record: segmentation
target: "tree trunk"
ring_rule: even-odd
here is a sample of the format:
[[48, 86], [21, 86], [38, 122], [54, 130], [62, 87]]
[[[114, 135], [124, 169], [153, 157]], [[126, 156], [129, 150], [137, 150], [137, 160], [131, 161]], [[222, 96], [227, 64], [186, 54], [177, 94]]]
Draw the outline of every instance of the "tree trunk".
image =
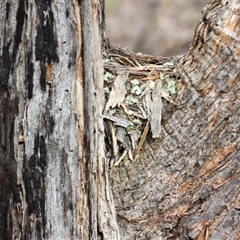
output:
[[[177, 63], [180, 80], [176, 83], [178, 90], [172, 102], [163, 101], [161, 134], [155, 142], [149, 135], [138, 158], [133, 162], [126, 158], [111, 169], [111, 177], [114, 199], [111, 194], [108, 176], [108, 164], [105, 152], [103, 118], [104, 101], [103, 84], [103, 68], [100, 48], [104, 30], [104, 1], [91, 0], [75, 1], [28, 1], [20, 0], [15, 2], [5, 1], [0, 3], [1, 34], [0, 49], [0, 221], [0, 239], [137, 239], [238, 239], [240, 235], [239, 216], [239, 204], [240, 196], [238, 188], [240, 175], [239, 166], [240, 156], [238, 152], [240, 136], [239, 112], [239, 58], [239, 26], [240, 4], [238, 0], [214, 0], [203, 10], [203, 18], [197, 27], [194, 39], [188, 55], [179, 59]], [[115, 213], [114, 202], [117, 210], [117, 218]]]
[[204, 9], [202, 19], [196, 29], [195, 35], [188, 55], [182, 58], [178, 63], [178, 70], [182, 79], [178, 84], [178, 95], [175, 100], [181, 107], [175, 108], [171, 103], [167, 103], [165, 113], [163, 109], [162, 131], [159, 139], [155, 141], [149, 138], [138, 159], [133, 163], [127, 159], [123, 160], [119, 166], [114, 168], [112, 178], [115, 200], [122, 239], [210, 239], [214, 240], [227, 239], [231, 240], [240, 238], [239, 211], [240, 193], [239, 189], [240, 173], [239, 169], [240, 157], [239, 151], [240, 135], [239, 111], [240, 101], [240, 71], [239, 27], [240, 5], [239, 1], [216, 0], [209, 3]]
[[26, 1], [1, 1], [0, 6], [1, 31], [0, 52], [0, 139], [1, 143], [0, 152], [0, 215], [0, 239], [119, 239], [114, 207], [108, 181], [108, 168], [104, 152], [104, 133], [102, 113], [104, 100], [102, 75], [103, 71], [101, 53], [101, 40], [103, 33], [104, 22], [103, 1]]

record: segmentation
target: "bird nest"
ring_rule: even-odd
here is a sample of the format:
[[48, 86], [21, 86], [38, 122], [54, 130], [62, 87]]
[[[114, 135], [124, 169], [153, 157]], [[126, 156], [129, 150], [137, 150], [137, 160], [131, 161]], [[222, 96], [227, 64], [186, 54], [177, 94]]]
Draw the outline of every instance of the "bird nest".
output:
[[104, 64], [104, 78], [105, 104], [104, 114], [108, 151], [108, 156], [110, 160], [110, 167], [118, 165], [125, 156], [128, 156], [130, 160], [134, 161], [138, 156], [148, 134], [151, 131], [151, 138], [158, 138], [161, 132], [162, 111], [164, 102], [172, 105], [178, 107], [179, 103], [176, 100], [177, 93], [179, 86], [179, 75], [177, 67], [177, 63], [182, 56], [170, 57], [163, 57], [141, 54], [143, 53], [134, 53], [128, 50], [112, 45], [107, 39], [103, 43], [102, 53]]

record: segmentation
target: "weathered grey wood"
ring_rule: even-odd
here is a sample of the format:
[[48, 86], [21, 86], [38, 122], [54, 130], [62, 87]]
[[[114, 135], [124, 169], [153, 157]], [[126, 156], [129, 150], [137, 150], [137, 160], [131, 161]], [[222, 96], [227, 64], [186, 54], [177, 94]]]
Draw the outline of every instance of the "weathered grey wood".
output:
[[104, 25], [103, 2], [94, 1], [20, 1], [0, 1], [1, 36], [0, 45], [0, 178], [0, 239], [119, 239], [112, 196], [109, 188], [107, 165], [104, 151], [103, 106], [103, 70], [101, 56], [101, 38], [103, 34]]
[[119, 239], [118, 228], [115, 215], [115, 208], [113, 203], [113, 199], [109, 184], [108, 173], [108, 164], [105, 155], [104, 136], [103, 117], [104, 103], [103, 80], [103, 69], [101, 53], [101, 33], [99, 27], [102, 19], [100, 19], [99, 10], [101, 6], [99, 2], [95, 0], [91, 1], [85, 0], [82, 6], [81, 12], [84, 24], [82, 25], [83, 35], [83, 50], [84, 82], [83, 90], [84, 88], [85, 114], [85, 146], [86, 156], [88, 161], [87, 172], [89, 187], [88, 197], [90, 214], [90, 239]]
[[123, 102], [125, 98], [126, 93], [127, 95], [126, 85], [126, 81], [128, 77], [128, 74], [119, 74], [113, 84], [113, 88], [110, 93], [109, 98], [107, 102], [105, 107], [104, 111], [106, 114], [110, 107], [114, 107], [113, 108], [118, 105], [118, 106], [123, 103]]
[[[146, 92], [143, 101], [145, 108], [146, 111], [149, 117], [150, 126], [151, 126], [152, 137], [155, 138], [159, 137], [161, 130], [161, 119], [162, 103], [161, 99], [162, 89], [162, 83], [160, 79], [158, 79], [154, 81], [155, 82], [149, 81], [143, 85], [146, 85]], [[150, 89], [153, 88], [151, 93]], [[153, 85], [153, 87], [150, 86]]]
[[[104, 106], [103, 83], [103, 73], [100, 46], [104, 31], [104, 1], [74, 1], [45, 1], [1, 1], [0, 4], [0, 199], [0, 239], [140, 239], [238, 239], [240, 231], [239, 226], [239, 177], [239, 144], [240, 140], [239, 109], [240, 99], [239, 92], [239, 28], [240, 4], [238, 0], [229, 1], [223, 0], [211, 1], [204, 11], [202, 20], [197, 27], [195, 36], [188, 55], [179, 60], [178, 66], [181, 79], [178, 84], [178, 94], [174, 100], [177, 106], [170, 102], [163, 101], [160, 139], [155, 141], [149, 136], [137, 159], [133, 162], [126, 158], [115, 164], [111, 171], [111, 177], [118, 217], [116, 217], [108, 174], [108, 163], [105, 155], [103, 117]], [[120, 236], [117, 224], [120, 226]]]

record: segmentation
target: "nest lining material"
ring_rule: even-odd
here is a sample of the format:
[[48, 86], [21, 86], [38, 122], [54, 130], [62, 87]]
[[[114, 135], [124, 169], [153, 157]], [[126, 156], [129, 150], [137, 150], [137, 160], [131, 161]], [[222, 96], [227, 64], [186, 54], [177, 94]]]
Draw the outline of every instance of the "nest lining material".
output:
[[174, 100], [177, 93], [178, 84], [179, 80], [179, 76], [176, 64], [182, 56], [170, 57], [166, 58], [157, 56], [146, 55], [139, 53], [134, 53], [128, 50], [112, 45], [108, 41], [104, 41], [102, 53], [104, 64], [104, 78], [105, 104], [104, 114], [108, 145], [109, 147], [108, 156], [110, 159], [110, 166], [117, 166], [127, 154], [130, 160], [134, 161], [138, 156], [148, 133], [151, 129], [152, 138], [158, 138], [161, 132], [162, 106], [162, 99], [173, 105], [179, 105]]

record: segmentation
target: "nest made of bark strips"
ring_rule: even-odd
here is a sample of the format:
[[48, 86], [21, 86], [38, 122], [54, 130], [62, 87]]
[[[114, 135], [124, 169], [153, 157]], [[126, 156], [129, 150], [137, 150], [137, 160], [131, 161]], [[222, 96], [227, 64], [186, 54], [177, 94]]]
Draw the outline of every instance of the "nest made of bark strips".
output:
[[162, 100], [166, 101], [171, 104], [179, 107], [179, 103], [175, 101], [178, 89], [179, 75], [177, 68], [177, 62], [183, 56], [169, 57], [163, 57], [134, 53], [130, 51], [113, 45], [106, 39], [103, 43], [102, 53], [104, 64], [104, 76], [105, 106], [104, 113], [106, 134], [107, 138], [108, 154], [110, 161], [110, 166], [117, 166], [126, 155], [133, 161], [137, 158], [148, 133], [150, 129], [153, 138], [157, 138], [161, 131], [162, 107]]

